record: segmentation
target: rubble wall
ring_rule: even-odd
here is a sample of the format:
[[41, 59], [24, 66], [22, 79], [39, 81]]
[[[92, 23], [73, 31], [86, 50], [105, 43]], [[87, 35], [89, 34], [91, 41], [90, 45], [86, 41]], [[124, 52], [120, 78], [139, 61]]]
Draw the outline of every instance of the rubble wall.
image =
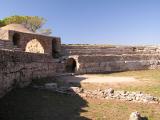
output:
[[0, 97], [4, 96], [5, 94], [13, 88], [17, 86], [22, 87], [28, 85], [31, 81], [33, 79], [37, 79], [42, 78], [55, 76], [56, 72], [63, 72], [63, 65], [57, 62], [55, 58], [54, 60], [51, 55], [45, 54], [40, 54], [28, 53], [15, 51], [8, 51], [0, 50], [0, 91]]

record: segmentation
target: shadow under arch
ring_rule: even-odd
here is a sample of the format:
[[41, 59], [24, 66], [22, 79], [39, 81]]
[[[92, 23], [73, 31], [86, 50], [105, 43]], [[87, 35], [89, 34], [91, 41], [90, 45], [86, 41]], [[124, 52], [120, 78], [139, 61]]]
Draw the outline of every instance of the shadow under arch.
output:
[[30, 40], [26, 45], [25, 48], [25, 52], [38, 53], [43, 53], [43, 55], [46, 51], [45, 50], [45, 44], [40, 41], [36, 39], [34, 39]]
[[73, 58], [68, 58], [66, 61], [65, 68], [66, 72], [71, 73], [75, 73], [76, 71], [77, 64], [75, 59]]

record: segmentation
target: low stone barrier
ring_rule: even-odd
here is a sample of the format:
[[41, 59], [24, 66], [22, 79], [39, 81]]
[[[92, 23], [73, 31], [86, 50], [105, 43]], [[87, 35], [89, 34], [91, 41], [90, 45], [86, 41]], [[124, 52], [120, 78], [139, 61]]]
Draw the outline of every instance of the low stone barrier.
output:
[[[144, 103], [154, 103], [159, 104], [160, 100], [160, 98], [153, 96], [149, 94], [147, 94], [140, 92], [130, 92], [122, 90], [121, 91], [112, 89], [112, 88], [101, 90], [102, 89], [94, 90], [85, 90], [81, 88], [77, 87], [57, 87], [57, 84], [55, 83], [48, 83], [43, 86], [39, 86], [35, 85], [33, 86], [34, 88], [50, 90], [54, 92], [56, 92], [66, 94], [73, 95], [77, 94], [83, 97], [93, 98], [100, 99], [115, 99], [129, 101]], [[50, 87], [46, 87], [46, 85], [50, 85]], [[52, 86], [53, 85], [55, 86]]]

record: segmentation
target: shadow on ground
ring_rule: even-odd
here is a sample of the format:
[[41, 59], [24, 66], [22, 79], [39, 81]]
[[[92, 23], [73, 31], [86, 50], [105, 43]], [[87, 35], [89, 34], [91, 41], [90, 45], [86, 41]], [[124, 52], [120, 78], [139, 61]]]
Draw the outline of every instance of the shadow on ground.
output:
[[89, 119], [79, 115], [81, 114], [79, 113], [86, 112], [88, 112], [82, 109], [87, 106], [88, 103], [84, 100], [84, 99], [77, 95], [73, 96], [61, 94], [45, 90], [41, 90], [32, 88], [30, 87], [26, 87], [28, 88], [19, 89], [15, 89], [13, 90], [0, 100], [0, 120], [89, 120]]

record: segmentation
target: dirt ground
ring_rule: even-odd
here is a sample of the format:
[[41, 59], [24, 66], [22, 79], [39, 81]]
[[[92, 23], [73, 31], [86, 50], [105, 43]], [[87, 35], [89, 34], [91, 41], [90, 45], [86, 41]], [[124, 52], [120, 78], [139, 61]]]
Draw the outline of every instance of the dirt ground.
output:
[[75, 76], [62, 76], [61, 75], [60, 80], [67, 82], [76, 83], [81, 83], [79, 84], [84, 83], [92, 83], [96, 84], [96, 83], [100, 84], [98, 83], [102, 84], [100, 83], [105, 84], [112, 84], [110, 85], [119, 84], [129, 84], [141, 82], [139, 80], [133, 77], [117, 77], [105, 76], [89, 75], [77, 75]]

